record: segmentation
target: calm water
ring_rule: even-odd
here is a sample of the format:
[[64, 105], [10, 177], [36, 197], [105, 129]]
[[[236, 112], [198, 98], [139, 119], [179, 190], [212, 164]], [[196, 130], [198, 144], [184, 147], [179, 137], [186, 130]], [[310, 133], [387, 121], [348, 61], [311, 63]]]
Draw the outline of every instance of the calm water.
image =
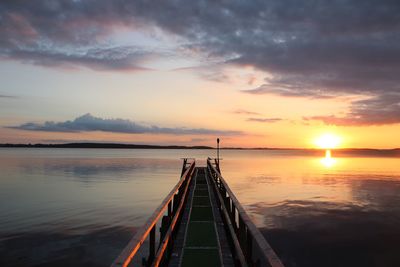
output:
[[[200, 166], [206, 157], [215, 154], [210, 150], [130, 150], [96, 149], [10, 149], [0, 148], [0, 266], [108, 266], [135, 232], [145, 221], [177, 181], [179, 177], [182, 157], [196, 157]], [[355, 157], [326, 159], [301, 155], [287, 151], [252, 151], [231, 150], [222, 152], [222, 174], [257, 225], [287, 266], [400, 266], [400, 257], [398, 250], [400, 239], [400, 158], [389, 158]]]

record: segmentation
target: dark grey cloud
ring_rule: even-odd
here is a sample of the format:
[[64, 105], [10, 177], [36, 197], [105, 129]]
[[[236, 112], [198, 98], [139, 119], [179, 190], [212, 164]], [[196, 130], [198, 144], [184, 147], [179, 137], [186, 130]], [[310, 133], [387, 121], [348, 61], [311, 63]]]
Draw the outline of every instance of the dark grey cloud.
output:
[[132, 71], [146, 69], [141, 66], [144, 61], [154, 57], [167, 56], [146, 47], [140, 47], [133, 45], [119, 45], [108, 38], [120, 27], [138, 27], [141, 22], [134, 22], [134, 16], [125, 7], [122, 0], [111, 3], [107, 1], [72, 1], [68, 0], [52, 1], [16, 1], [1, 1], [0, 6], [0, 55], [0, 59], [7, 60], [16, 60], [37, 65], [71, 67], [81, 66], [96, 70], [127, 70]]
[[[183, 1], [108, 1], [104, 0], [72, 1], [67, 0], [51, 1], [17, 1], [3, 1], [0, 5], [0, 54], [2, 58], [22, 60], [39, 64], [64, 62], [103, 69], [123, 69], [140, 66], [135, 53], [113, 60], [113, 56], [106, 57], [98, 62], [98, 58], [86, 53], [78, 54], [77, 49], [98, 47], [117, 27], [158, 27], [166, 32], [180, 36], [187, 41], [185, 48], [201, 51], [210, 62], [242, 66], [252, 66], [269, 74], [264, 84], [247, 92], [255, 94], [273, 93], [288, 96], [322, 98], [353, 94], [370, 96], [369, 102], [352, 102], [350, 114], [359, 114], [361, 105], [371, 105], [365, 109], [377, 112], [377, 116], [387, 116], [387, 111], [374, 110], [378, 103], [391, 105], [392, 101], [382, 96], [400, 93], [400, 16], [400, 2], [393, 0], [351, 0], [313, 1], [277, 0], [255, 1], [196, 1], [189, 4]], [[369, 122], [366, 116], [363, 125], [393, 123], [400, 123], [400, 116], [389, 120], [375, 119]], [[215, 80], [224, 79], [224, 73], [216, 73], [208, 76]], [[400, 110], [399, 101], [391, 106], [396, 111]], [[60, 46], [70, 48], [62, 50], [53, 48]]]
[[18, 126], [8, 127], [10, 128], [31, 131], [60, 132], [74, 132], [99, 131], [121, 133], [139, 134], [143, 133], [156, 134], [191, 135], [240, 135], [243, 133], [239, 131], [228, 131], [198, 128], [169, 128], [154, 126], [148, 126], [137, 123], [130, 120], [122, 119], [105, 119], [93, 116], [90, 114], [86, 114], [71, 121], [59, 122], [47, 121], [43, 124], [37, 123], [25, 123]]
[[[310, 88], [311, 84], [307, 81], [301, 81], [302, 77], [286, 75], [285, 77], [276, 77], [265, 79], [266, 83], [261, 85], [256, 88], [246, 90], [242, 90], [242, 92], [256, 95], [271, 94], [279, 95], [289, 97], [303, 97], [320, 99], [329, 98], [333, 98], [339, 95], [339, 92], [332, 92], [331, 90], [316, 88]], [[302, 89], [307, 88], [306, 91]], [[316, 83], [316, 81], [313, 82]]]
[[146, 68], [140, 67], [140, 63], [146, 59], [154, 56], [153, 54], [134, 47], [112, 47], [108, 48], [95, 48], [80, 52], [77, 51], [68, 53], [60, 51], [27, 49], [22, 49], [10, 51], [7, 56], [16, 59], [38, 65], [47, 66], [52, 67], [50, 66], [72, 67], [81, 66], [96, 70], [123, 70], [132, 71], [147, 70]]
[[272, 123], [282, 121], [282, 118], [255, 118], [251, 117], [253, 118], [248, 118], [247, 121], [252, 122], [268, 123]]
[[8, 95], [0, 94], [0, 98], [17, 98], [17, 97], [12, 95]]
[[[205, 2], [197, 3], [189, 7], [176, 2], [166, 2], [160, 7], [169, 11], [159, 15], [154, 10], [148, 13], [147, 18], [165, 29], [191, 39], [196, 47], [200, 47], [212, 57], [226, 58], [226, 64], [233, 64], [241, 66], [253, 66], [270, 74], [263, 85], [248, 92], [255, 94], [272, 93], [285, 96], [319, 98], [329, 98], [351, 94], [371, 96], [369, 102], [354, 102], [351, 106], [351, 113], [361, 117], [364, 125], [394, 123], [400, 122], [400, 116], [392, 116], [388, 119], [380, 118], [389, 115], [376, 106], [376, 101], [384, 105], [389, 104], [393, 107], [390, 111], [391, 116], [400, 111], [399, 98], [395, 104], [381, 95], [400, 93], [400, 37], [398, 33], [400, 29], [400, 4], [395, 1], [327, 1], [310, 2], [288, 1], [258, 1], [254, 2], [232, 1], [225, 4]], [[166, 20], [167, 14], [179, 13], [179, 19]], [[366, 112], [376, 114], [370, 118]]]

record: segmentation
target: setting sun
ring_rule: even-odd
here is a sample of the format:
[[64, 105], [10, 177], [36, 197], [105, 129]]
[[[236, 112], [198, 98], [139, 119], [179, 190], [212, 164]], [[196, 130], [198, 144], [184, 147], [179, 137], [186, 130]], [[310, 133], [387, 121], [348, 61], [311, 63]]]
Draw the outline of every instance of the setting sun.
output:
[[330, 149], [337, 148], [341, 141], [341, 139], [339, 136], [332, 134], [325, 134], [319, 137], [315, 140], [315, 144], [319, 147], [325, 149]]

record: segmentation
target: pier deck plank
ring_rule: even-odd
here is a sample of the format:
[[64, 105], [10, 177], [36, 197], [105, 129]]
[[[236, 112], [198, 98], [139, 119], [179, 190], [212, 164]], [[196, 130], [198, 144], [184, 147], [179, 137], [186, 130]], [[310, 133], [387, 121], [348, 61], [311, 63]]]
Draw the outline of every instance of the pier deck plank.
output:
[[175, 242], [171, 260], [169, 263], [169, 267], [198, 267], [196, 266], [218, 267], [222, 266], [227, 267], [232, 267], [234, 266], [230, 250], [220, 214], [216, 202], [216, 198], [213, 191], [211, 182], [206, 175], [206, 168], [202, 167], [196, 167], [196, 171], [197, 175], [190, 186], [190, 192], [189, 196], [183, 217], [183, 224], [178, 233], [178, 238]]
[[[266, 266], [283, 267], [282, 263], [251, 221], [223, 178], [220, 174], [219, 168], [215, 169], [211, 159], [207, 159], [207, 167], [196, 167], [194, 160], [187, 168], [187, 161], [185, 158], [181, 178], [178, 183], [168, 195], [143, 228], [128, 244], [111, 266], [116, 267], [141, 265], [135, 260], [140, 258], [145, 266], [193, 267], [200, 266], [214, 267], [255, 266]], [[142, 252], [147, 256], [139, 258]], [[157, 228], [161, 232], [156, 236]], [[159, 245], [156, 252], [156, 241]]]
[[199, 168], [194, 187], [194, 192], [188, 228], [187, 230], [183, 253], [182, 262], [182, 267], [191, 266], [221, 266], [221, 255], [212, 207], [210, 199], [210, 194], [209, 189], [205, 175], [205, 171], [204, 168]]

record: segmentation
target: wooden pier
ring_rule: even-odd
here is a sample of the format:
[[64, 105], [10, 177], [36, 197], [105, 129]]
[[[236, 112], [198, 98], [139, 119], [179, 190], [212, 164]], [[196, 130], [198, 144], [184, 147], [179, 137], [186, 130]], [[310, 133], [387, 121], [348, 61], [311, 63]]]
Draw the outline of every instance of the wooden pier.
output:
[[112, 264], [111, 267], [132, 266], [150, 266], [191, 267], [203, 266], [212, 267], [224, 266], [228, 267], [247, 266], [251, 267], [256, 266], [283, 267], [282, 263], [268, 243], [250, 219], [222, 176], [220, 172], [218, 161], [208, 158], [206, 167], [196, 167], [195, 159], [184, 159], [181, 178], [177, 184], [168, 195], [142, 228], [136, 234]]

